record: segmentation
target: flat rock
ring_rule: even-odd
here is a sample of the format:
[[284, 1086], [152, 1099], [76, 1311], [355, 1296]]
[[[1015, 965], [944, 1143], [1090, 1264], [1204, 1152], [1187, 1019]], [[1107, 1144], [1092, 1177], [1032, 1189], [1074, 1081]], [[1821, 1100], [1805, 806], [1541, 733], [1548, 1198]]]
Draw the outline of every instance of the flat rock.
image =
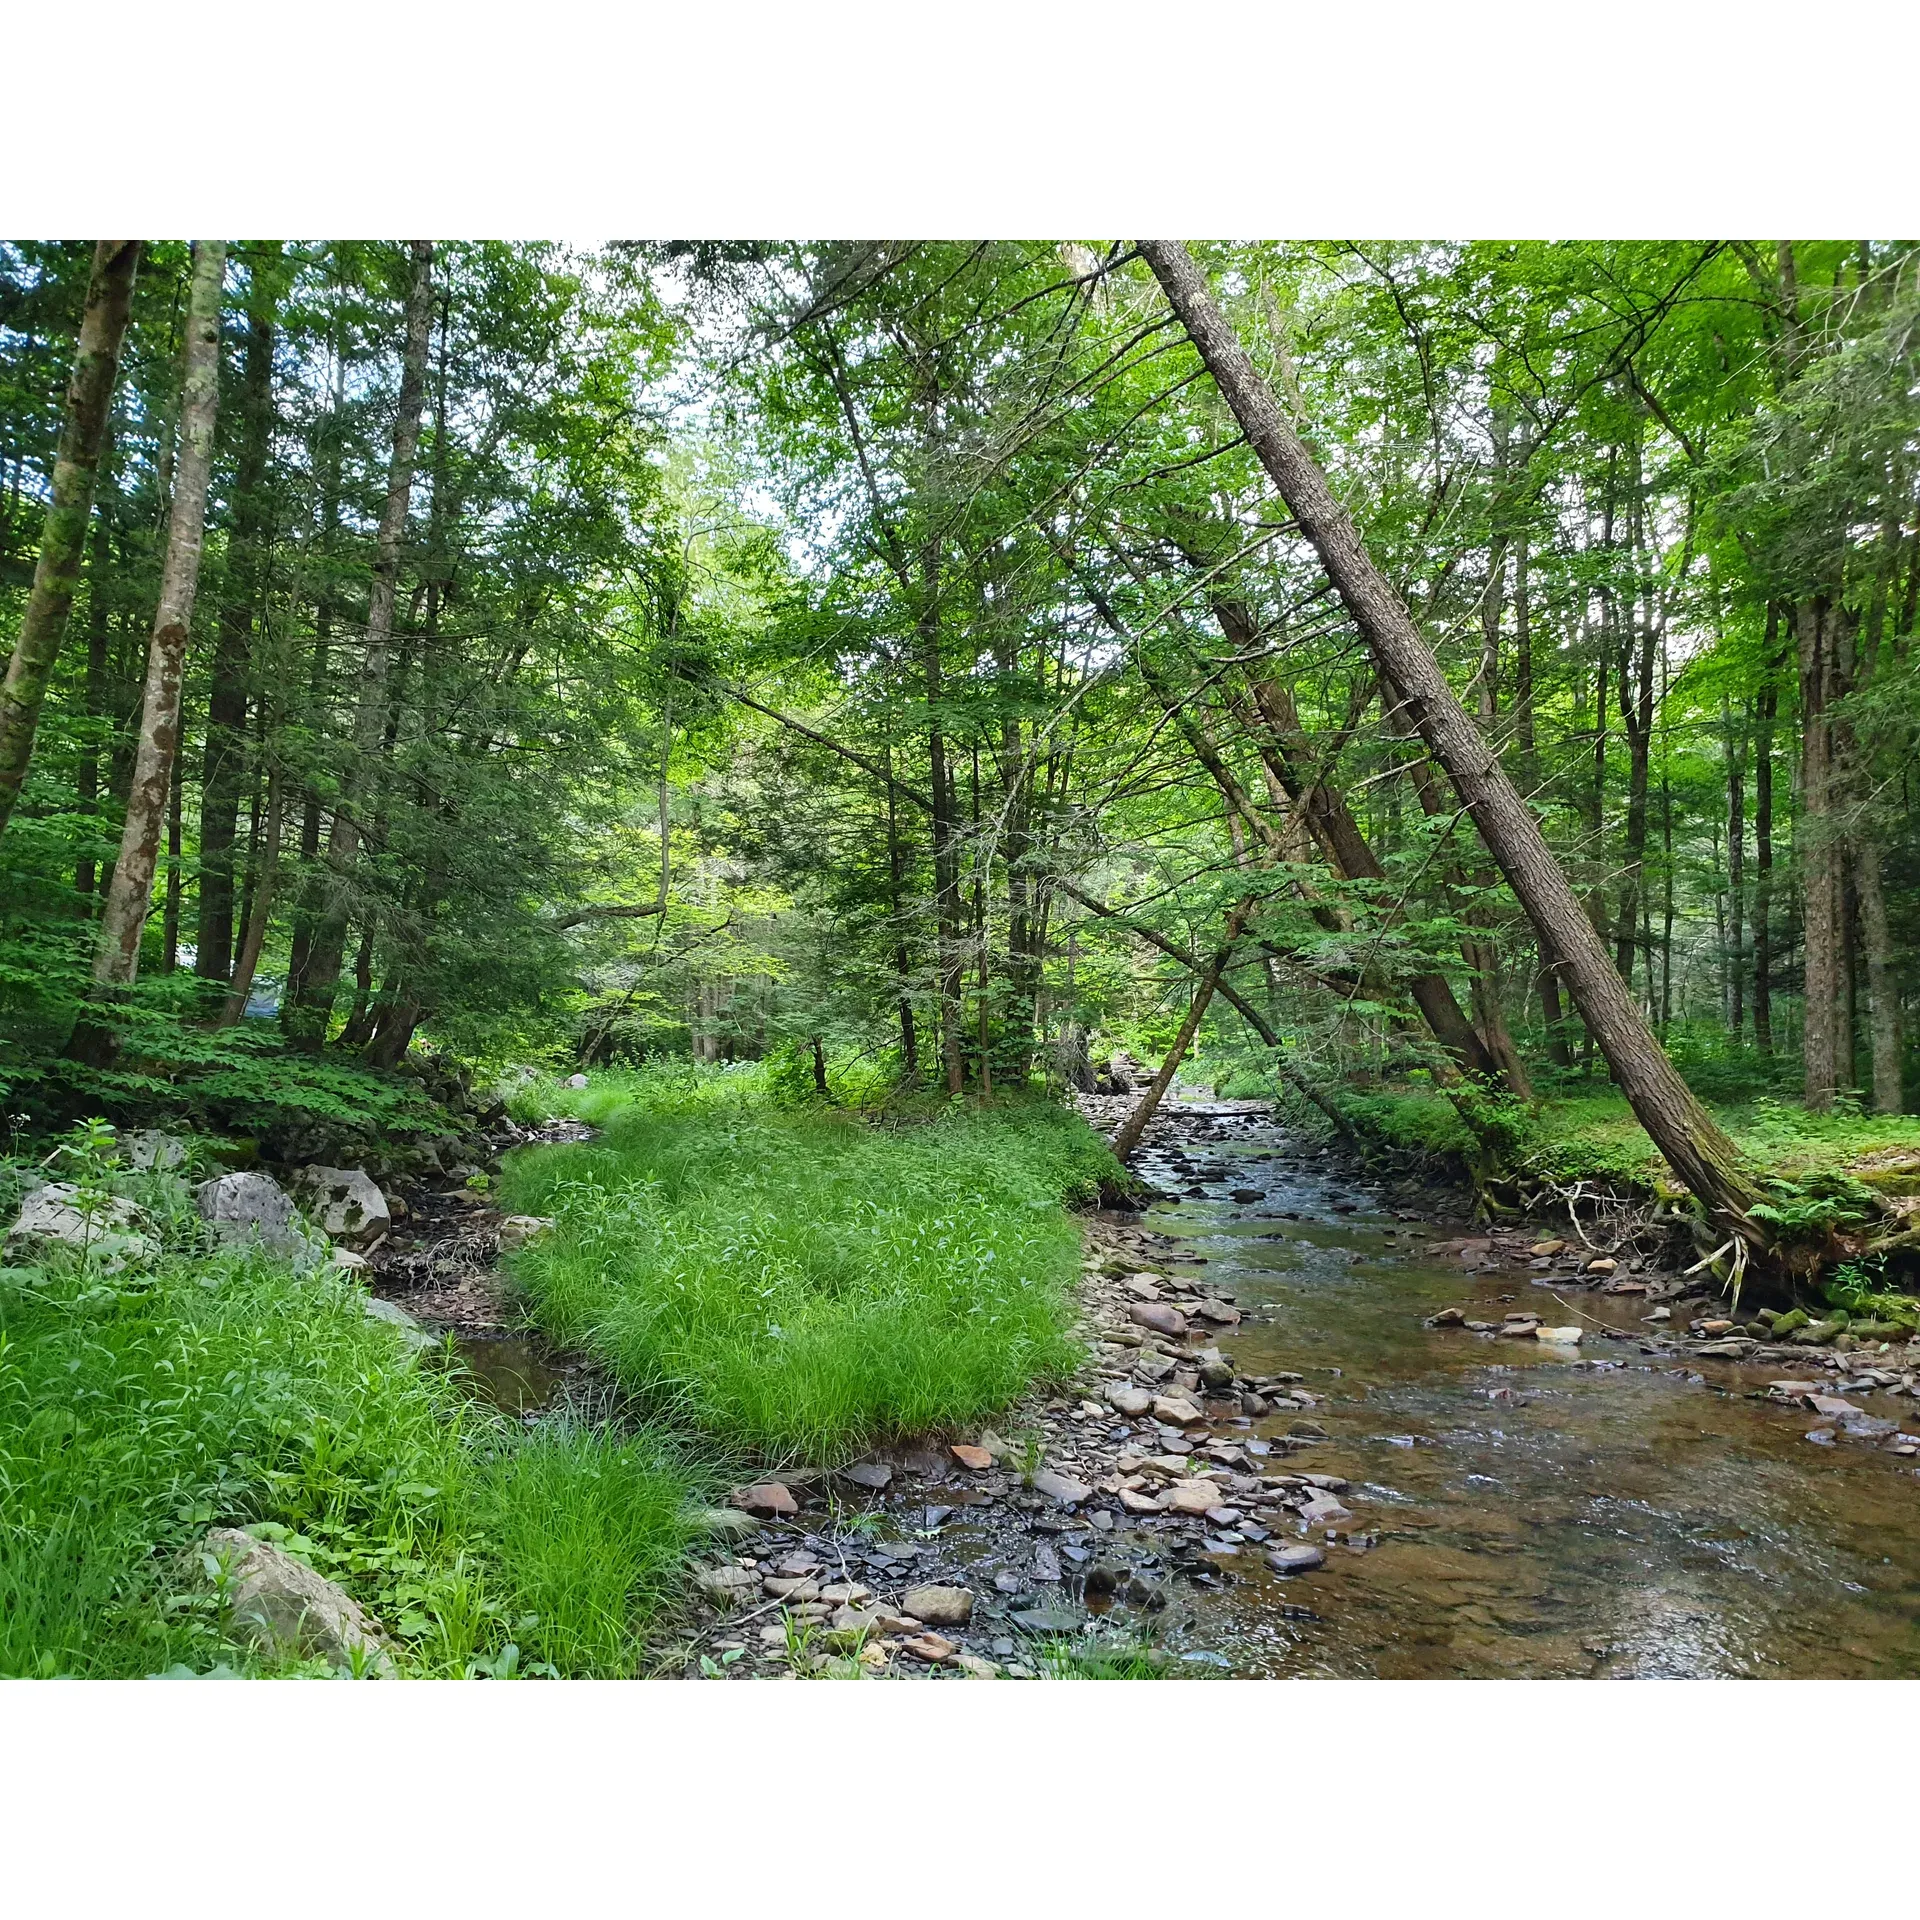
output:
[[1011, 1614], [1012, 1621], [1029, 1632], [1053, 1635], [1074, 1633], [1081, 1627], [1081, 1618], [1077, 1615], [1062, 1609], [1033, 1608]]
[[893, 1477], [893, 1469], [881, 1462], [867, 1461], [854, 1464], [842, 1470], [841, 1477], [858, 1486], [873, 1491], [882, 1491], [890, 1484]]
[[908, 1590], [902, 1597], [902, 1606], [905, 1612], [934, 1627], [964, 1627], [971, 1618], [974, 1604], [974, 1592], [964, 1587], [929, 1585]]
[[937, 1633], [927, 1632], [901, 1640], [901, 1651], [930, 1664], [938, 1664], [951, 1660], [958, 1650], [955, 1644]]
[[1128, 1417], [1139, 1417], [1150, 1411], [1155, 1397], [1146, 1389], [1112, 1381], [1104, 1387], [1104, 1397], [1116, 1411]]
[[153, 1258], [159, 1251], [159, 1241], [143, 1230], [147, 1217], [130, 1199], [87, 1190], [69, 1183], [47, 1183], [28, 1192], [5, 1240], [7, 1258], [30, 1261], [59, 1248], [86, 1256], [107, 1272], [117, 1271], [128, 1264]]
[[1080, 1504], [1091, 1497], [1092, 1488], [1084, 1483], [1047, 1468], [1035, 1475], [1032, 1484], [1034, 1490], [1061, 1505], [1068, 1506]]
[[730, 1564], [698, 1570], [695, 1576], [695, 1584], [699, 1591], [718, 1602], [734, 1603], [758, 1591], [760, 1583], [757, 1575], [749, 1569]]
[[1270, 1550], [1265, 1557], [1266, 1565], [1277, 1574], [1289, 1576], [1311, 1571], [1325, 1566], [1325, 1552], [1318, 1547], [1304, 1543], [1292, 1543]]
[[1173, 1307], [1160, 1303], [1135, 1303], [1129, 1307], [1129, 1318], [1135, 1324], [1166, 1335], [1185, 1336], [1188, 1324], [1186, 1316]]
[[789, 1516], [798, 1512], [798, 1503], [788, 1488], [776, 1481], [736, 1489], [731, 1497], [735, 1506], [763, 1517]]
[[1440, 1310], [1430, 1317], [1426, 1324], [1430, 1327], [1443, 1327], [1464, 1325], [1466, 1318], [1466, 1312], [1460, 1307], [1448, 1307]]
[[1168, 1425], [1187, 1426], [1204, 1424], [1205, 1416], [1200, 1407], [1181, 1395], [1162, 1395], [1151, 1400], [1151, 1410], [1154, 1417]]
[[1534, 1257], [1552, 1257], [1566, 1250], [1568, 1245], [1564, 1239], [1550, 1238], [1534, 1243], [1527, 1250]]
[[1583, 1340], [1583, 1330], [1577, 1326], [1567, 1326], [1553, 1327], [1542, 1325], [1534, 1329], [1536, 1339], [1544, 1343], [1563, 1345], [1577, 1345]]
[[225, 1565], [231, 1583], [229, 1593], [233, 1631], [276, 1658], [323, 1657], [335, 1666], [352, 1666], [358, 1657], [363, 1669], [377, 1675], [391, 1674], [392, 1665], [384, 1635], [350, 1595], [277, 1546], [236, 1529], [215, 1529], [205, 1537], [205, 1550]]
[[1189, 1479], [1172, 1486], [1165, 1500], [1163, 1510], [1197, 1516], [1205, 1515], [1219, 1503], [1219, 1490], [1210, 1479]]

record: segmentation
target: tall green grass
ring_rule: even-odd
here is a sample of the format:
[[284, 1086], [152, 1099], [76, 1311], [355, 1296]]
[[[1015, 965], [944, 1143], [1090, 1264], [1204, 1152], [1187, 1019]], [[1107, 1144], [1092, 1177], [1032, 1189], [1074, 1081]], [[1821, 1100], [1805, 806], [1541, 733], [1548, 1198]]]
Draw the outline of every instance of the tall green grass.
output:
[[689, 1542], [696, 1477], [661, 1442], [563, 1422], [528, 1430], [473, 1405], [439, 1365], [415, 1357], [395, 1330], [366, 1318], [357, 1284], [327, 1272], [302, 1276], [262, 1254], [195, 1247], [191, 1203], [162, 1210], [176, 1248], [145, 1270], [109, 1274], [62, 1255], [41, 1266], [0, 1268], [0, 1673], [112, 1677], [258, 1663], [228, 1640], [194, 1549], [210, 1526], [262, 1524], [323, 1573], [339, 1580], [402, 1640], [402, 1671], [438, 1675], [497, 1670], [509, 1643], [561, 1674], [633, 1672], [648, 1622]]
[[1080, 1241], [1061, 1201], [1088, 1198], [1119, 1171], [1096, 1135], [1078, 1117], [1039, 1102], [982, 1111], [951, 1109], [921, 1124], [884, 1129], [838, 1111], [771, 1108], [749, 1074], [606, 1076], [567, 1103], [604, 1132], [591, 1146], [528, 1151], [512, 1159], [503, 1185], [508, 1206], [559, 1221], [516, 1259], [515, 1270], [549, 1332], [601, 1354], [623, 1385], [723, 1440], [767, 1456], [824, 1461], [883, 1437], [954, 1425], [1001, 1407], [1037, 1378], [1065, 1374], [1078, 1357], [1067, 1330]]

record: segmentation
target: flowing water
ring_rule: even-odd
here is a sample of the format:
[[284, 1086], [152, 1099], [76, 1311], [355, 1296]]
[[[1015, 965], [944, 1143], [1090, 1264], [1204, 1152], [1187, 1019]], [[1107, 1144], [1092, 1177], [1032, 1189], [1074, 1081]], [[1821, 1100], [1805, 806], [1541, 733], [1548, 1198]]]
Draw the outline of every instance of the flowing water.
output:
[[[1864, 1447], [1809, 1445], [1810, 1417], [1744, 1397], [1781, 1372], [1640, 1349], [1644, 1300], [1570, 1292], [1565, 1313], [1523, 1273], [1463, 1274], [1460, 1259], [1421, 1247], [1465, 1230], [1408, 1221], [1318, 1150], [1259, 1119], [1213, 1121], [1195, 1138], [1192, 1113], [1171, 1112], [1138, 1167], [1157, 1188], [1186, 1194], [1152, 1208], [1144, 1224], [1179, 1239], [1254, 1317], [1219, 1344], [1243, 1372], [1300, 1372], [1330, 1437], [1288, 1464], [1347, 1476], [1365, 1501], [1349, 1503], [1377, 1542], [1363, 1553], [1330, 1543], [1324, 1570], [1283, 1580], [1269, 1574], [1252, 1545], [1219, 1562], [1235, 1579], [1197, 1606], [1199, 1637], [1229, 1654], [1237, 1674], [1402, 1677], [1899, 1677], [1920, 1674], [1920, 1478], [1912, 1463]], [[1589, 1322], [1586, 1345], [1557, 1354], [1538, 1343], [1424, 1328], [1423, 1317], [1455, 1303], [1485, 1321], [1534, 1307], [1559, 1323]], [[1873, 1410], [1920, 1426], [1909, 1400], [1878, 1398]], [[1589, 1323], [1599, 1321], [1635, 1337], [1611, 1341]]]

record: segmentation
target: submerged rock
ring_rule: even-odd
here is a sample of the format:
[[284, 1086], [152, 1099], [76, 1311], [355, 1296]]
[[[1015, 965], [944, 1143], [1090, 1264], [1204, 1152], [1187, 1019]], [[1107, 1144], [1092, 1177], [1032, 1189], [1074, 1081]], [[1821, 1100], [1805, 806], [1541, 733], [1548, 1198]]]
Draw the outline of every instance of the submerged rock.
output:
[[275, 1545], [237, 1529], [215, 1529], [206, 1536], [205, 1549], [224, 1565], [232, 1583], [229, 1594], [233, 1631], [274, 1657], [287, 1658], [318, 1656], [337, 1666], [352, 1666], [357, 1656], [364, 1671], [383, 1678], [393, 1671], [387, 1641], [377, 1625], [344, 1590]]
[[145, 1214], [131, 1200], [65, 1183], [48, 1183], [29, 1192], [5, 1238], [6, 1255], [11, 1260], [32, 1260], [62, 1248], [87, 1257], [109, 1272], [155, 1257], [160, 1248], [157, 1240], [142, 1230], [148, 1223]]

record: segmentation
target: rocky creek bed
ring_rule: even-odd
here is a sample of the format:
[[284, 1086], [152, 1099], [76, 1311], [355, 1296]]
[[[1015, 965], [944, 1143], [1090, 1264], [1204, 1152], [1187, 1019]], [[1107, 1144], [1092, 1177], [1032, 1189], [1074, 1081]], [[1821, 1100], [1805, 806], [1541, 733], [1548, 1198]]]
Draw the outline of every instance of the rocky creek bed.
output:
[[[1920, 1673], [1920, 1409], [1912, 1404], [1920, 1352], [1904, 1346], [1774, 1344], [1722, 1311], [1712, 1291], [1640, 1253], [1595, 1251], [1568, 1221], [1475, 1230], [1460, 1195], [1370, 1172], [1277, 1126], [1264, 1105], [1180, 1098], [1148, 1134], [1139, 1169], [1163, 1197], [1145, 1214], [1088, 1217], [1081, 1311], [1091, 1362], [1066, 1392], [1033, 1397], [983, 1427], [881, 1451], [839, 1470], [781, 1470], [739, 1488], [661, 1671], [726, 1679], [854, 1670], [923, 1678], [1026, 1677], [1060, 1650], [1149, 1645], [1162, 1670], [1190, 1675], [1902, 1675]], [[434, 1330], [453, 1330], [480, 1391], [531, 1418], [552, 1394], [605, 1392], [590, 1367], [513, 1328], [491, 1266], [500, 1224], [483, 1197], [417, 1194], [403, 1228], [372, 1256], [378, 1285]], [[1126, 1102], [1088, 1100], [1097, 1125]]]

